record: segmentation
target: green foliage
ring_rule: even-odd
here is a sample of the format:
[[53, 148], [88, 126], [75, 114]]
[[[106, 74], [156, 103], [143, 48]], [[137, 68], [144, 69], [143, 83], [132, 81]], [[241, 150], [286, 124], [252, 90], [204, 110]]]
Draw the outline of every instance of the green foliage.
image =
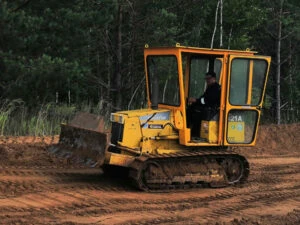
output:
[[[145, 101], [143, 60], [142, 49], [145, 43], [154, 46], [174, 45], [178, 42], [184, 45], [210, 47], [215, 21], [215, 16], [218, 0], [207, 1], [183, 0], [171, 0], [159, 1], [153, 0], [137, 1], [113, 0], [109, 1], [75, 0], [30, 1], [26, 4], [22, 1], [14, 1], [2, 0], [0, 6], [0, 100], [8, 99], [6, 104], [14, 102], [14, 99], [21, 99], [22, 103], [16, 105], [18, 109], [24, 109], [18, 116], [30, 122], [23, 123], [20, 133], [43, 134], [44, 130], [56, 132], [57, 128], [51, 124], [40, 122], [49, 116], [48, 112], [61, 107], [68, 108], [73, 104], [76, 108], [108, 115], [113, 110], [124, 109], [143, 106]], [[232, 0], [223, 2], [223, 48], [242, 49], [250, 48], [264, 55], [271, 55], [275, 62], [277, 22], [280, 0]], [[299, 48], [300, 42], [300, 5], [298, 0], [284, 0], [284, 15], [281, 19], [283, 24], [282, 56], [282, 101], [288, 102], [288, 107], [300, 108], [300, 66]], [[271, 84], [267, 91], [267, 106], [272, 108], [275, 102], [273, 76], [275, 67], [272, 66], [270, 79]], [[15, 109], [7, 115], [7, 106], [3, 102], [0, 120], [2, 133], [5, 132], [11, 113], [16, 114]], [[220, 14], [218, 13], [217, 28], [213, 46], [218, 49], [220, 41]], [[293, 84], [293, 88], [288, 88]]]
[[[58, 93], [58, 102], [68, 102], [68, 92], [72, 94], [72, 101], [80, 99], [80, 96], [87, 98], [89, 96], [82, 86], [84, 83], [84, 69], [80, 67], [77, 62], [68, 62], [64, 59], [60, 58], [53, 58], [47, 55], [42, 55], [41, 57], [34, 59], [27, 60], [25, 57], [19, 57], [17, 62], [8, 58], [4, 60], [5, 66], [6, 64], [7, 75], [2, 77], [1, 82], [10, 84], [6, 88], [2, 90], [2, 95], [5, 97], [14, 99], [20, 97], [28, 104], [34, 106], [41, 102], [55, 102]], [[10, 76], [11, 73], [15, 76]]]

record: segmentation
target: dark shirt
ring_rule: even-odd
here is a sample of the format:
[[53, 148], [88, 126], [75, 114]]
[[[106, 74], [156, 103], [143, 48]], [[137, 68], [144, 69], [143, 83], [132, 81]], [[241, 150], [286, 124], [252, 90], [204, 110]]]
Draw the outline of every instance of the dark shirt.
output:
[[[204, 93], [201, 97], [197, 99], [197, 104], [204, 106], [211, 107], [219, 107], [220, 105], [220, 100], [221, 90], [220, 85], [216, 82], [211, 85], [207, 87], [206, 91]], [[204, 98], [204, 104], [202, 104], [201, 99], [203, 96]]]

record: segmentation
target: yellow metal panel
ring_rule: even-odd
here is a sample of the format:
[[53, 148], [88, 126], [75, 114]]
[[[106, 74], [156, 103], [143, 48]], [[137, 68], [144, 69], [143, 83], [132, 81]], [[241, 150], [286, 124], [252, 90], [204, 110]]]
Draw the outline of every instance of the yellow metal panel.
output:
[[144, 138], [142, 142], [141, 141], [142, 152], [147, 153], [153, 153], [153, 149], [152, 146], [153, 148], [152, 141], [148, 138]]
[[184, 122], [183, 121], [183, 116], [180, 110], [176, 110], [174, 114], [174, 119], [175, 123], [174, 124], [177, 130], [178, 129], [183, 129]]
[[201, 124], [200, 136], [201, 138], [205, 138], [209, 143], [217, 143], [218, 139], [218, 121], [202, 121]]
[[252, 94], [252, 89], [253, 83], [252, 85], [253, 77], [253, 66], [254, 64], [252, 59], [250, 62], [249, 68], [250, 66], [249, 71], [248, 86], [248, 93], [247, 104], [249, 105], [251, 104]]
[[123, 146], [131, 147], [132, 148], [139, 147], [140, 142], [142, 137], [141, 127], [140, 126], [140, 122], [138, 118], [136, 117], [132, 117], [134, 118], [127, 118], [125, 123], [124, 126], [123, 136], [122, 143]]
[[179, 130], [179, 143], [182, 144], [186, 145], [190, 139], [191, 138], [190, 136], [191, 132], [189, 128], [185, 129]]
[[157, 110], [151, 109], [140, 109], [136, 110], [120, 111], [118, 113], [114, 113], [114, 115], [118, 115], [117, 114], [123, 115], [129, 117], [133, 117], [142, 116], [151, 115], [155, 113], [160, 113], [167, 112], [170, 110], [164, 109], [155, 109]]
[[228, 72], [228, 54], [224, 54], [224, 57], [222, 63], [222, 68], [219, 82], [221, 86], [221, 90], [219, 114], [219, 119], [218, 124], [219, 122], [218, 133], [218, 142], [216, 142], [220, 145], [223, 145], [223, 138], [225, 133], [224, 131], [225, 115], [224, 110], [225, 112], [226, 98], [226, 92], [227, 94], [226, 84], [228, 77], [227, 70]]
[[114, 165], [127, 167], [128, 166], [134, 161], [135, 157], [127, 155], [111, 153], [109, 163], [110, 165]]
[[235, 143], [244, 142], [245, 140], [245, 126], [244, 122], [228, 122], [228, 141], [233, 142], [231, 143]]

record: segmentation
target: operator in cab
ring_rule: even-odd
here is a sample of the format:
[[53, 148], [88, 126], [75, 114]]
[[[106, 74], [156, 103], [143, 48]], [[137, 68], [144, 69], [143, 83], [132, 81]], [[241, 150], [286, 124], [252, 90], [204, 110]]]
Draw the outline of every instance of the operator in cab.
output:
[[221, 88], [216, 79], [216, 72], [210, 71], [205, 74], [205, 78], [207, 86], [205, 91], [203, 95], [198, 98], [190, 97], [188, 101], [189, 106], [187, 111], [188, 121], [188, 125], [191, 129], [191, 137], [200, 137], [200, 132], [201, 120], [211, 120], [217, 113], [220, 106], [220, 102]]

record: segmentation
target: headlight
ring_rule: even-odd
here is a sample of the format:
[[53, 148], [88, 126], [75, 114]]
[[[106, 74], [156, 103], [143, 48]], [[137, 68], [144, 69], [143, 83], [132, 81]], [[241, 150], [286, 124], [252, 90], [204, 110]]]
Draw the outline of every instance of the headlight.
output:
[[124, 117], [121, 115], [116, 114], [112, 113], [110, 117], [110, 121], [112, 122], [116, 122], [122, 124], [124, 123]]

